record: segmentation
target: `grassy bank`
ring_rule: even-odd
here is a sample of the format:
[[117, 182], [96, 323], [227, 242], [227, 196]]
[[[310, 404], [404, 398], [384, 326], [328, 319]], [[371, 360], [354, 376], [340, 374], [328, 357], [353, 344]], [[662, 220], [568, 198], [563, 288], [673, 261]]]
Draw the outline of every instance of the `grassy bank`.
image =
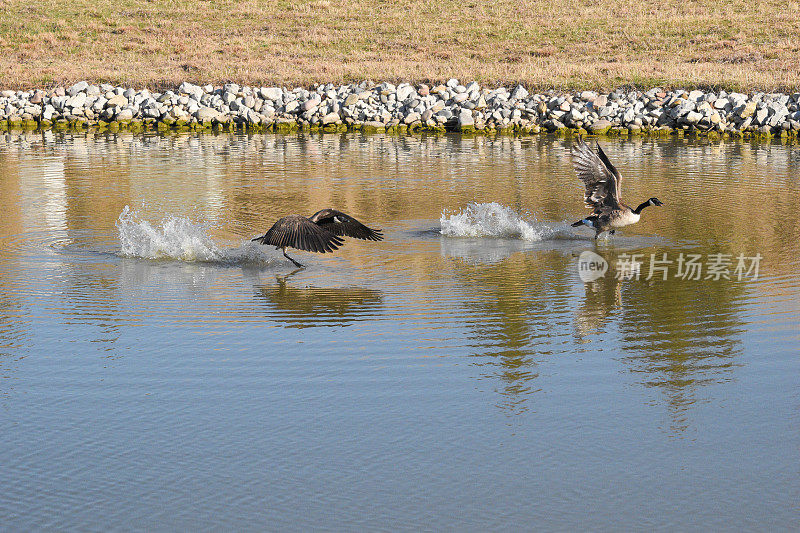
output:
[[522, 83], [532, 88], [588, 88], [606, 90], [625, 85], [679, 87], [720, 87], [737, 90], [800, 90], [800, 39], [796, 30], [800, 14], [799, 2], [727, 0], [674, 1], [586, 0], [498, 2], [401, 0], [352, 2], [322, 0], [234, 1], [175, 0], [159, 1], [127, 0], [115, 3], [6, 0], [0, 6], [0, 71], [2, 88], [19, 89], [67, 84], [82, 79], [149, 88], [173, 87], [184, 80], [205, 83], [232, 81], [249, 85], [308, 85], [321, 82], [341, 83], [366, 79], [382, 81], [437, 81], [453, 77], [488, 84]]

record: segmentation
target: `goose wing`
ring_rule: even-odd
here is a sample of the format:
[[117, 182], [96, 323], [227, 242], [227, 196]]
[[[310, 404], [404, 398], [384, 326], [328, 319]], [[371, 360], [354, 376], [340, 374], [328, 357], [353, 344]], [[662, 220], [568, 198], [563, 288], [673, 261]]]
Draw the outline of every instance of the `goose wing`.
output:
[[264, 244], [271, 245], [281, 248], [290, 247], [301, 250], [321, 253], [332, 252], [342, 245], [344, 241], [329, 231], [300, 215], [289, 215], [276, 221], [266, 234], [252, 240]]
[[337, 236], [345, 236], [366, 240], [379, 241], [384, 239], [381, 230], [372, 229], [366, 226], [354, 218], [342, 212], [331, 209], [324, 209], [317, 212], [310, 217], [310, 221], [314, 223]]
[[597, 210], [603, 207], [619, 208], [619, 172], [610, 162], [598, 144], [598, 152], [594, 151], [583, 141], [582, 137], [578, 137], [576, 146], [573, 150], [573, 164], [578, 177], [585, 185], [584, 201], [586, 206]]
[[612, 164], [598, 142], [597, 147], [597, 153], [603, 163], [613, 176], [615, 180], [615, 196], [618, 202], [621, 197], [621, 175], [617, 168]]

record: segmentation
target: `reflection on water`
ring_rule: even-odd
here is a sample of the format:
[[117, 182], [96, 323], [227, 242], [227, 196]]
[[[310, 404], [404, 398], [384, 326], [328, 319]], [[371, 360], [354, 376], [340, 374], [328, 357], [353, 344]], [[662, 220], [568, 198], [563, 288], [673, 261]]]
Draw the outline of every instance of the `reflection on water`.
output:
[[733, 282], [701, 282], [689, 284], [681, 280], [669, 280], [653, 287], [633, 284], [624, 296], [636, 302], [636, 313], [625, 311], [620, 329], [623, 336], [624, 361], [631, 366], [631, 371], [642, 374], [642, 383], [662, 391], [673, 417], [673, 430], [684, 429], [688, 426], [688, 410], [698, 400], [707, 398], [699, 389], [705, 385], [724, 382], [735, 378], [732, 368], [740, 364], [737, 359], [741, 352], [741, 337], [745, 330], [743, 317], [745, 284]]
[[382, 304], [382, 291], [356, 287], [334, 287], [330, 288], [307, 286], [294, 288], [289, 280], [291, 274], [275, 277], [276, 283], [255, 286], [257, 299], [265, 304], [269, 311], [267, 315], [270, 319], [290, 327], [301, 328], [323, 326], [333, 327], [346, 326], [352, 323], [377, 314]]
[[602, 334], [608, 325], [620, 311], [622, 307], [622, 283], [614, 277], [609, 275], [583, 284], [584, 296], [575, 313], [575, 329], [579, 340], [590, 340], [592, 335]]
[[[653, 511], [668, 528], [679, 527], [669, 509], [703, 503], [694, 524], [720, 525], [710, 508], [722, 501], [754, 502], [725, 508], [744, 524], [788, 524], [792, 480], [763, 474], [792, 471], [796, 456], [796, 347], [800, 325], [800, 220], [796, 215], [800, 190], [800, 156], [795, 146], [635, 138], [601, 142], [623, 175], [624, 197], [633, 203], [656, 195], [667, 204], [611, 238], [595, 242], [590, 233], [567, 225], [585, 210], [569, 156], [571, 140], [541, 137], [192, 135], [70, 134], [51, 132], [0, 134], [0, 407], [12, 421], [5, 484], [15, 501], [34, 501], [37, 494], [53, 495], [11, 525], [17, 529], [86, 528], [92, 514], [48, 482], [82, 470], [81, 495], [115, 508], [114, 517], [144, 530], [141, 507], [168, 500], [167, 485], [179, 491], [156, 519], [177, 529], [216, 523], [262, 529], [266, 514], [286, 526], [312, 530], [332, 525], [325, 512], [340, 505], [353, 517], [336, 523], [348, 529], [452, 528], [441, 516], [464, 516], [461, 530], [487, 530], [539, 524], [550, 529], [610, 529], [639, 523], [634, 509], [672, 495]], [[296, 253], [307, 268], [295, 272], [278, 251], [249, 242], [286, 213], [310, 214], [323, 207], [339, 208], [384, 231], [387, 240], [368, 244], [351, 239], [333, 254]], [[675, 257], [680, 253], [762, 255], [758, 280], [616, 279], [614, 265], [623, 253]], [[605, 277], [584, 284], [578, 276], [577, 257], [590, 249], [612, 265]], [[373, 523], [364, 517], [379, 508], [390, 514], [398, 497], [419, 523], [388, 514]], [[728, 465], [753, 465], [742, 482]], [[0, 516], [22, 516], [0, 499]], [[527, 503], [535, 497], [544, 511], [534, 516]], [[268, 505], [251, 505], [252, 494], [261, 494]], [[575, 506], [594, 501], [606, 512]], [[655, 482], [650, 470], [673, 473]], [[747, 456], [755, 440], [763, 454]]]
[[[269, 250], [246, 242], [278, 216], [336, 205], [380, 226], [441, 218], [439, 246], [459, 287], [469, 287], [461, 302], [468, 312], [464, 322], [484, 364], [503, 368], [497, 376], [504, 396], [522, 404], [535, 389], [534, 363], [554, 354], [552, 343], [569, 313], [580, 345], [618, 330], [625, 361], [637, 372], [646, 372], [642, 384], [677, 389], [689, 400], [670, 399], [670, 405], [693, 403], [696, 386], [730, 379], [730, 361], [709, 366], [708, 358], [734, 358], [742, 329], [743, 284], [705, 282], [701, 291], [680, 278], [656, 283], [619, 282], [611, 275], [589, 284], [574, 284], [574, 255], [597, 245], [565, 224], [580, 209], [578, 188], [571, 170], [568, 140], [554, 143], [545, 138], [435, 136], [406, 138], [342, 135], [284, 137], [267, 135], [141, 136], [126, 134], [62, 134], [51, 132], [5, 134], [0, 140], [8, 208], [20, 216], [6, 220], [5, 252], [34, 246], [25, 236], [63, 248], [74, 242], [89, 249], [101, 243], [113, 252], [113, 223], [117, 226], [124, 256], [208, 261], [209, 254], [220, 264], [252, 263], [258, 268], [281, 268], [284, 263]], [[672, 208], [659, 211], [597, 250], [611, 261], [623, 249], [648, 250], [663, 238], [676, 244], [665, 252], [700, 243], [726, 252], [766, 253], [764, 265], [774, 271], [791, 270], [796, 260], [777, 259], [788, 236], [798, 234], [797, 217], [791, 216], [800, 160], [795, 151], [772, 144], [661, 142], [637, 139], [610, 144], [607, 149], [624, 170], [626, 198], [655, 194], [670, 198]], [[304, 317], [351, 314], [347, 310], [381, 303], [380, 293], [359, 294], [354, 288], [293, 287], [284, 280], [257, 290], [277, 320], [306, 324]], [[68, 264], [59, 276], [67, 287], [60, 295], [66, 321], [106, 316], [112, 330], [124, 304], [113, 268], [101, 261], [92, 269]], [[765, 217], [728, 216], [731, 208], [745, 209], [753, 195], [763, 198]], [[204, 293], [214, 270], [195, 270], [185, 282]], [[422, 280], [436, 275], [414, 258], [406, 267]], [[364, 268], [367, 253], [344, 254], [354, 268]], [[135, 265], [137, 276], [151, 276], [147, 263]], [[576, 286], [584, 296], [571, 304]], [[172, 269], [170, 275], [187, 276], [183, 269]]]
[[467, 264], [456, 266], [455, 274], [464, 286], [478, 286], [481, 290], [465, 298], [464, 305], [475, 318], [467, 321], [478, 352], [473, 355], [481, 359], [475, 364], [497, 370], [485, 369], [483, 375], [497, 378], [502, 385], [497, 389], [503, 398], [501, 405], [513, 412], [527, 407], [528, 395], [541, 389], [534, 381], [537, 376], [537, 364], [560, 352], [558, 347], [559, 339], [563, 333], [563, 317], [566, 301], [564, 278], [568, 276], [566, 266], [569, 262], [569, 258], [558, 252], [545, 252], [526, 255], [516, 254], [509, 257], [507, 261], [499, 264], [474, 266]]
[[[661, 390], [670, 412], [672, 432], [681, 432], [688, 428], [689, 411], [696, 401], [708, 399], [701, 390], [702, 386], [723, 383], [735, 378], [731, 368], [738, 365], [735, 358], [741, 354], [741, 336], [746, 328], [742, 317], [745, 312], [746, 282], [689, 281], [674, 277], [656, 278], [651, 281], [627, 282], [610, 275], [584, 284], [585, 295], [575, 317], [576, 331], [580, 339], [590, 339], [594, 336], [601, 336], [612, 328], [619, 331], [623, 361], [639, 378], [638, 383]], [[602, 252], [602, 256], [608, 261], [613, 261], [612, 253]]]
[[[532, 365], [554, 353], [552, 343], [569, 313], [580, 345], [617, 330], [624, 359], [637, 372], [645, 372], [644, 384], [677, 389], [690, 400], [670, 399], [670, 405], [692, 403], [697, 386], [729, 379], [747, 300], [742, 283], [689, 283], [678, 278], [656, 283], [619, 282], [611, 275], [586, 285], [574, 283], [574, 255], [593, 246], [611, 261], [623, 249], [650, 251], [661, 238], [675, 244], [662, 249], [671, 253], [685, 244], [715, 251], [762, 253], [765, 267], [773, 274], [792, 270], [798, 260], [783, 256], [787, 239], [800, 233], [794, 211], [799, 161], [796, 151], [781, 146], [743, 143], [661, 142], [636, 139], [609, 144], [607, 149], [624, 170], [626, 197], [667, 196], [672, 208], [648, 214], [640, 224], [609, 242], [596, 244], [566, 224], [580, 208], [579, 188], [572, 174], [567, 141], [552, 142], [546, 138], [432, 136], [407, 138], [343, 135], [285, 137], [268, 135], [138, 136], [127, 134], [62, 134], [50, 132], [5, 134], [0, 140], [6, 207], [17, 215], [5, 220], [4, 254], [36, 247], [36, 240], [64, 248], [70, 244], [113, 251], [115, 223], [125, 256], [201, 260], [228, 264], [251, 263], [258, 268], [281, 268], [284, 263], [267, 249], [246, 243], [278, 216], [293, 212], [309, 213], [325, 205], [346, 209], [377, 225], [407, 224], [441, 217], [440, 251], [458, 288], [468, 287], [461, 302], [467, 311], [464, 323], [486, 364], [504, 367], [498, 377], [504, 395], [521, 403], [534, 390]], [[91, 270], [84, 264], [66, 265], [58, 276], [66, 286], [59, 295], [67, 321], [106, 316], [109, 323], [98, 327], [113, 329], [125, 304], [114, 269], [101, 259]], [[334, 314], [381, 302], [380, 292], [361, 295], [350, 288], [293, 287], [285, 280], [258, 289], [276, 319], [305, 324], [301, 317]], [[765, 217], [730, 216], [731, 209], [746, 209], [754, 195], [761, 199]], [[411, 276], [423, 280], [437, 275], [418, 259], [404, 260]], [[361, 250], [342, 254], [353, 268], [365, 268], [375, 258]], [[203, 276], [188, 282], [202, 293], [210, 282]], [[3, 282], [19, 285], [11, 268], [6, 268]], [[136, 265], [137, 275], [150, 276], [147, 263]], [[182, 269], [166, 269], [176, 276], [186, 276]], [[571, 303], [576, 287], [584, 296]], [[713, 365], [709, 358], [722, 358], [727, 362]]]

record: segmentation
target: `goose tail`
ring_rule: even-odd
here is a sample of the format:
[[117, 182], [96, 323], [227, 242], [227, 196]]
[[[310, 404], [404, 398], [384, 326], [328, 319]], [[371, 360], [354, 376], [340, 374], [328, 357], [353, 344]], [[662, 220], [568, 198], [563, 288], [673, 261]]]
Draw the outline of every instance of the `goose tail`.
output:
[[585, 218], [575, 222], [571, 224], [572, 227], [576, 227], [580, 226], [585, 225], [592, 228], [595, 228], [595, 224], [593, 220], [589, 218]]

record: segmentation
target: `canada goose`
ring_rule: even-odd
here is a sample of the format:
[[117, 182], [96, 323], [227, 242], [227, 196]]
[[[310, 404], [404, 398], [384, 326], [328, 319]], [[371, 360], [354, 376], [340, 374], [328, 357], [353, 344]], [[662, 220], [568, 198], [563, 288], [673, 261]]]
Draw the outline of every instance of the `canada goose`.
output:
[[287, 255], [285, 249], [290, 247], [302, 250], [320, 253], [332, 252], [344, 243], [342, 236], [352, 237], [365, 240], [379, 241], [383, 239], [382, 231], [371, 229], [349, 215], [333, 209], [323, 209], [307, 218], [297, 214], [286, 216], [275, 222], [265, 235], [252, 239], [262, 244], [274, 246], [282, 251], [284, 256], [298, 267], [304, 267], [300, 263]]
[[587, 208], [593, 208], [593, 213], [589, 216], [572, 224], [573, 227], [585, 225], [595, 230], [595, 240], [603, 231], [608, 231], [613, 234], [615, 229], [639, 222], [641, 210], [651, 205], [662, 206], [662, 202], [654, 197], [642, 203], [634, 209], [623, 203], [620, 198], [621, 192], [621, 176], [598, 144], [596, 153], [578, 136], [577, 141], [577, 148], [573, 149], [573, 163], [578, 177], [585, 185], [584, 201]]

